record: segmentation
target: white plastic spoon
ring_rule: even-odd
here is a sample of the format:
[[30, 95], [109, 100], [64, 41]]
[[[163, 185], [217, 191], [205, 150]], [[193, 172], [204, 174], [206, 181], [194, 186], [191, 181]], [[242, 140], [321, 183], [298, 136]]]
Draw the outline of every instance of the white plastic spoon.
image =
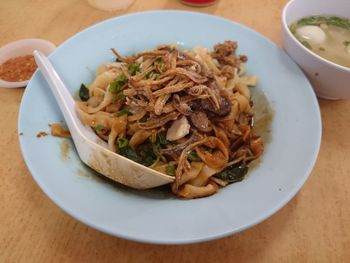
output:
[[174, 181], [174, 177], [169, 176], [161, 173], [139, 164], [109, 150], [106, 143], [95, 134], [90, 127], [83, 125], [77, 115], [75, 108], [75, 102], [63, 82], [46, 56], [36, 50], [33, 52], [36, 62], [44, 77], [48, 83], [61, 110], [67, 125], [69, 129], [80, 159], [87, 165], [101, 174], [113, 180], [136, 189], [147, 189], [170, 183]]

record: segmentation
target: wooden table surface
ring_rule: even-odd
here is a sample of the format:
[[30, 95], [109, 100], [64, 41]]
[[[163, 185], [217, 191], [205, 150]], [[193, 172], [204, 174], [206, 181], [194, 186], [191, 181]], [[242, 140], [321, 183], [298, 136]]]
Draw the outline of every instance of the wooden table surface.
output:
[[[350, 262], [350, 100], [338, 101], [328, 101], [320, 100], [323, 124], [323, 135], [320, 154], [310, 177], [297, 196], [276, 214], [253, 228], [238, 234], [218, 240], [190, 245], [165, 246], [136, 243], [107, 235], [84, 225], [65, 213], [46, 197], [32, 178], [23, 160], [20, 150], [18, 140], [17, 120], [23, 89], [10, 89], [0, 88], [0, 206], [0, 262], [243, 262]], [[113, 12], [104, 12], [91, 8], [85, 0], [60, 0], [56, 1], [38, 0], [0, 0], [0, 46], [15, 40], [25, 38], [44, 38], [58, 45], [77, 32], [99, 21], [126, 13], [146, 10], [165, 9], [183, 9], [213, 14], [240, 22], [254, 29], [281, 46], [281, 10], [288, 0], [221, 0], [214, 6], [202, 8], [187, 7], [175, 0], [136, 0], [128, 10]]]

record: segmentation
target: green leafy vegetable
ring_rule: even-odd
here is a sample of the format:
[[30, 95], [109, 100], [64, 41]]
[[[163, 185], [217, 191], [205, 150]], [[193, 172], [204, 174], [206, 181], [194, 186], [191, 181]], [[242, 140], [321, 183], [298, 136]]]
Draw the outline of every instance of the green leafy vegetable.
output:
[[292, 33], [292, 34], [296, 34], [297, 26], [297, 25], [298, 24], [294, 23], [290, 25], [289, 28]]
[[238, 164], [232, 165], [228, 167], [218, 174], [218, 176], [219, 178], [228, 182], [231, 183], [239, 182], [243, 180], [248, 171], [248, 168], [245, 163], [240, 163]]
[[[155, 143], [149, 140], [147, 140], [136, 148], [135, 151], [129, 144], [128, 138], [120, 137], [117, 140], [119, 150], [119, 154], [141, 164], [146, 166], [150, 166], [158, 160], [165, 162], [168, 160], [164, 157], [161, 152], [161, 140], [163, 144], [169, 142], [165, 138], [163, 134], [158, 135]], [[127, 114], [126, 110], [123, 114]]]
[[137, 147], [136, 151], [139, 157], [139, 163], [142, 164], [146, 166], [151, 166], [157, 159], [157, 157], [155, 153], [154, 152], [153, 144], [149, 141], [146, 141], [146, 142], [142, 144]]
[[301, 19], [297, 21], [297, 25], [299, 26], [310, 25], [317, 25], [317, 26], [321, 24], [326, 24], [325, 17], [315, 16], [310, 16]]
[[168, 165], [166, 168], [166, 174], [171, 176], [175, 176], [176, 172], [176, 165], [172, 164], [173, 165]]
[[120, 87], [117, 83], [116, 81], [112, 81], [114, 82], [110, 83], [109, 87], [109, 91], [112, 93], [116, 93], [119, 92], [120, 88]]
[[114, 103], [119, 100], [123, 101], [124, 99], [125, 101], [126, 97], [124, 94], [122, 90], [120, 91], [116, 94], [113, 94], [112, 101], [112, 103]]
[[[151, 134], [153, 135], [149, 137], [149, 142], [152, 144], [153, 152], [159, 161], [167, 162], [166, 158], [164, 156], [161, 151], [163, 147], [164, 146], [160, 144], [160, 140], [159, 139], [158, 134]], [[164, 139], [165, 141], [165, 138]]]
[[[297, 21], [296, 26], [312, 25], [319, 26], [322, 24], [337, 26], [345, 29], [350, 30], [350, 21], [349, 19], [335, 16], [310, 16], [301, 19]], [[292, 29], [291, 30], [293, 33]]]
[[129, 74], [133, 76], [134, 75], [138, 72], [140, 72], [140, 64], [135, 63], [133, 64], [129, 64], [128, 66], [128, 70]]
[[121, 73], [117, 79], [117, 81], [123, 83], [121, 84], [125, 84], [127, 80], [127, 76], [126, 78], [125, 74], [122, 73], [122, 75]]
[[161, 131], [157, 133], [156, 144], [158, 144], [161, 146], [167, 145], [172, 143], [166, 139], [166, 133], [165, 131]]
[[310, 44], [308, 44], [310, 43], [305, 40], [302, 40], [301, 43], [307, 48], [311, 50], [312, 50], [312, 48]]
[[345, 18], [335, 16], [331, 16], [326, 19], [327, 20], [326, 24], [340, 27], [345, 29], [350, 30], [350, 20]]
[[131, 147], [129, 144], [129, 143], [128, 139], [123, 137], [119, 137], [117, 140], [118, 145], [119, 149], [119, 154], [127, 158], [136, 162], [140, 161], [139, 160], [139, 158], [137, 154]]
[[153, 146], [151, 142], [147, 142], [142, 144], [138, 147], [137, 148], [137, 152], [140, 158], [140, 163], [146, 166], [150, 166], [151, 165], [157, 160], [157, 156], [154, 154], [153, 150]]
[[98, 131], [102, 131], [105, 127], [103, 125], [99, 124], [98, 123], [95, 127], [95, 130]]
[[166, 70], [165, 69], [166, 66], [162, 58], [160, 58], [160, 57], [156, 59], [154, 64], [155, 64], [157, 70], [162, 72]]
[[126, 98], [126, 97], [123, 92], [124, 91], [119, 91], [116, 95], [116, 99], [119, 100], [125, 100]]
[[117, 140], [118, 145], [119, 149], [122, 148], [124, 148], [128, 146], [129, 144], [129, 142], [127, 138], [123, 137], [119, 137]]
[[321, 47], [320, 46], [319, 51], [325, 51], [325, 48]]
[[132, 115], [132, 113], [127, 109], [123, 109], [115, 113], [115, 116], [118, 117], [125, 115]]
[[151, 166], [157, 159], [156, 155], [153, 151], [153, 144], [149, 141], [140, 145], [136, 148], [136, 150], [132, 149], [127, 138], [123, 137], [119, 137], [117, 140], [119, 150], [119, 154], [124, 156], [125, 157], [143, 165], [147, 166]]
[[131, 147], [130, 145], [125, 146], [127, 147], [123, 147], [119, 149], [119, 154], [127, 158], [136, 162], [138, 162], [139, 159], [137, 154], [136, 153]]
[[125, 75], [124, 74], [120, 74], [117, 79], [110, 83], [109, 86], [109, 91], [112, 93], [116, 93], [116, 94], [121, 91], [121, 87], [126, 84], [127, 79]]
[[153, 134], [153, 135], [149, 137], [148, 143], [152, 145], [152, 150], [155, 157], [159, 160], [163, 162], [167, 162], [167, 160], [163, 154], [162, 155], [162, 150], [164, 147], [166, 145], [171, 143], [170, 141], [166, 140], [166, 135], [165, 131], [161, 131], [156, 134]]
[[79, 90], [79, 96], [82, 101], [87, 101], [89, 98], [89, 89], [85, 86], [86, 85], [82, 83]]
[[159, 75], [156, 70], [154, 70], [150, 71], [149, 73], [147, 73], [145, 77], [147, 78], [145, 79], [149, 79], [152, 78], [157, 79]]
[[201, 158], [197, 155], [196, 151], [193, 151], [189, 153], [187, 157], [190, 161], [201, 161]]
[[156, 72], [154, 67], [152, 65], [149, 69], [150, 71], [145, 75], [146, 79], [147, 79], [151, 78], [152, 74], [154, 74]]

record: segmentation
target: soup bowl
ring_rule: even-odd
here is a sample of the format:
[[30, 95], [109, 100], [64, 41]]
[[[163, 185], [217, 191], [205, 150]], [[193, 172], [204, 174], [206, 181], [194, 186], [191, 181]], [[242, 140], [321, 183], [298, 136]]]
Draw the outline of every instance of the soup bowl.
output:
[[299, 66], [305, 73], [312, 85], [316, 94], [319, 98], [330, 99], [334, 99], [332, 100], [350, 98], [350, 68], [342, 66], [325, 59], [314, 53], [307, 48], [297, 40], [288, 27], [293, 23], [304, 17], [315, 15], [331, 15], [350, 18], [350, 5], [348, 0], [336, 0], [332, 1], [326, 0], [310, 0], [306, 1], [302, 0], [290, 0], [283, 9], [282, 18], [282, 27], [284, 48], [289, 55]]

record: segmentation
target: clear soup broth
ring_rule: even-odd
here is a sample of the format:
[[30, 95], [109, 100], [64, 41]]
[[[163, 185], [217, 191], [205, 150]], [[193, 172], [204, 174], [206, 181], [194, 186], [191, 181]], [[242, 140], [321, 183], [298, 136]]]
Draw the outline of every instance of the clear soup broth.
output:
[[290, 30], [299, 41], [306, 47], [318, 55], [332, 62], [350, 68], [350, 20], [342, 17], [321, 15], [319, 16], [313, 16], [305, 17], [290, 25]]

